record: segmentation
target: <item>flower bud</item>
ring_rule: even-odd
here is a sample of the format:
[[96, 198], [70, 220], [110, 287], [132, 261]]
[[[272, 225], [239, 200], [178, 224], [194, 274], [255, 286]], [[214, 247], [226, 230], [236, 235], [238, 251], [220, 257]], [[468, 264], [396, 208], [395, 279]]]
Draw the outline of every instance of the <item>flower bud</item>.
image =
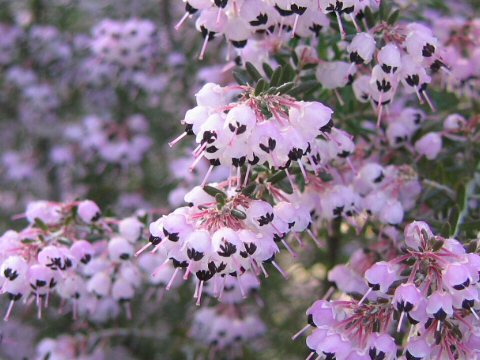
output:
[[415, 149], [420, 155], [424, 155], [428, 160], [434, 160], [438, 155], [442, 148], [442, 138], [440, 134], [434, 132], [430, 132], [418, 140], [415, 144]]
[[367, 64], [371, 61], [376, 48], [376, 44], [375, 40], [373, 36], [367, 33], [357, 33], [350, 44], [348, 45], [347, 50], [350, 55], [350, 61], [358, 65], [363, 64]]
[[116, 236], [111, 239], [108, 244], [108, 249], [109, 257], [112, 261], [119, 262], [124, 261], [130, 259], [134, 252], [134, 249], [132, 245], [129, 241], [122, 237]]
[[382, 261], [376, 263], [365, 272], [365, 278], [367, 281], [370, 288], [375, 291], [379, 291], [383, 293], [387, 292], [390, 286], [397, 278], [395, 271], [391, 264]]
[[79, 203], [77, 210], [78, 215], [82, 221], [88, 224], [89, 224], [96, 221], [100, 218], [101, 214], [101, 212], [99, 208], [96, 203], [90, 200], [84, 200]]
[[120, 221], [119, 226], [119, 234], [130, 242], [133, 243], [137, 241], [141, 237], [144, 228], [144, 224], [137, 219], [139, 218], [133, 217], [129, 217]]

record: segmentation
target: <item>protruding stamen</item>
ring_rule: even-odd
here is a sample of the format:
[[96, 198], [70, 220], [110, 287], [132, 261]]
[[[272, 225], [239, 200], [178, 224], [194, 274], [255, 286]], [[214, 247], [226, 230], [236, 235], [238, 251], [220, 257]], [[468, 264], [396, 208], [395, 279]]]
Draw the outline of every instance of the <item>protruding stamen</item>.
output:
[[352, 23], [353, 23], [357, 33], [362, 32], [362, 31], [359, 26], [357, 22], [353, 13], [350, 13], [350, 17], [352, 21]]
[[309, 235], [318, 247], [323, 247], [322, 241], [320, 241], [316, 235], [309, 229], [306, 230]]
[[333, 90], [336, 97], [341, 107], [342, 105], [342, 108], [345, 104], [345, 103], [341, 95], [338, 91], [339, 90], [335, 89]]
[[13, 306], [15, 301], [13, 300], [12, 299], [9, 303], [7, 310], [7, 311], [4, 317], [4, 321], [8, 321], [13, 308]]
[[206, 50], [209, 39], [209, 32], [207, 32], [207, 33], [204, 40], [201, 51], [199, 56], [199, 60], [203, 60]]
[[201, 154], [200, 153], [189, 168], [189, 171], [193, 171], [195, 167], [196, 167], [203, 157], [203, 156], [205, 152], [204, 150]]
[[338, 11], [335, 11], [336, 16], [340, 32], [341, 38], [343, 40], [345, 39], [346, 35], [345, 31], [344, 30], [340, 14]]
[[166, 290], [170, 290], [171, 286], [172, 288], [173, 280], [174, 282], [176, 275], [177, 277], [178, 270], [181, 268], [176, 268], [169, 280], [167, 286], [165, 288]]
[[182, 139], [189, 134], [186, 132], [184, 132], [176, 138], [167, 144], [171, 147], [172, 147]]
[[297, 338], [310, 328], [311, 326], [312, 325], [308, 324], [304, 327], [291, 337], [292, 340], [296, 340], [296, 338]]
[[185, 21], [189, 16], [190, 15], [187, 11], [180, 20], [174, 27], [177, 32], [179, 29]]
[[218, 300], [221, 300], [223, 296], [226, 280], [226, 276], [224, 276], [223, 279], [222, 284], [220, 289], [220, 293], [218, 297]]
[[269, 275], [265, 268], [263, 264], [261, 262], [260, 267], [266, 279], [267, 277], [268, 279]]
[[303, 242], [295, 231], [292, 231], [291, 233], [292, 235], [296, 240], [298, 244], [302, 247], [304, 247], [304, 243]]
[[414, 86], [414, 88], [415, 92], [420, 104], [424, 104], [424, 100], [422, 99], [421, 95], [417, 86]]
[[377, 114], [378, 112], [377, 119], [377, 125], [376, 123], [377, 128], [379, 128], [381, 124], [382, 115], [383, 109], [382, 102], [382, 98], [380, 94], [378, 105], [377, 108]]
[[152, 244], [153, 243], [149, 242], [145, 245], [135, 253], [135, 257], [137, 257], [151, 246]]
[[285, 279], [288, 279], [288, 276], [284, 270], [274, 261], [271, 261], [272, 265], [276, 268]]
[[372, 288], [369, 288], [360, 301], [359, 300], [358, 306], [360, 306], [367, 298], [372, 291]]
[[283, 238], [281, 241], [282, 243], [290, 254], [295, 258], [299, 256], [298, 255], [290, 246]]
[[249, 164], [248, 163], [246, 172], [245, 177], [243, 183], [243, 187], [247, 187], [246, 186], [248, 182], [251, 169], [251, 165]]
[[198, 297], [199, 288], [200, 284], [200, 280], [197, 280], [195, 287], [195, 292], [194, 290], [193, 298], [197, 299]]
[[199, 306], [200, 306], [201, 302], [201, 298], [203, 290], [203, 286], [204, 282], [203, 280], [201, 281], [200, 282], [199, 287], [198, 289], [196, 305]]
[[470, 307], [470, 310], [472, 314], [473, 314], [476, 319], [476, 320], [480, 320], [480, 319], [478, 315], [473, 307]]
[[237, 167], [236, 182], [236, 188], [239, 189], [240, 189], [241, 185], [241, 167], [239, 166]]
[[300, 168], [302, 174], [304, 178], [305, 184], [308, 184], [309, 182], [304, 166], [300, 158], [298, 161], [297, 159], [297, 162]]
[[200, 144], [192, 151], [192, 155], [193, 155], [195, 156], [197, 152], [202, 146], [202, 144]]
[[295, 33], [297, 26], [299, 18], [299, 14], [296, 14], [295, 16], [292, 32], [291, 38], [293, 39], [295, 37]]
[[397, 327], [397, 332], [400, 332], [403, 320], [405, 313], [403, 310], [401, 313]]
[[325, 294], [322, 299], [324, 300], [328, 300], [333, 293], [334, 293], [335, 289], [334, 285], [333, 287], [332, 285]]
[[42, 302], [41, 298], [38, 294], [38, 291], [37, 294], [37, 299], [36, 303], [37, 307], [37, 318], [40, 319], [42, 318]]
[[202, 182], [201, 187], [203, 188], [205, 185], [214, 167], [214, 165], [210, 165], [210, 166]]
[[240, 276], [237, 276], [237, 280], [240, 291], [243, 298], [246, 298], [247, 296], [241, 281]]
[[191, 267], [193, 263], [194, 262], [190, 262], [187, 268], [186, 269], [183, 279], [186, 280], [188, 279], [191, 269]]
[[289, 181], [293, 191], [300, 195], [300, 191], [294, 182], [290, 173], [288, 170], [288, 169], [285, 168], [285, 172]]
[[432, 111], [436, 111], [436, 109], [428, 95], [426, 91], [423, 91], [422, 93], [425, 99], [429, 106]]

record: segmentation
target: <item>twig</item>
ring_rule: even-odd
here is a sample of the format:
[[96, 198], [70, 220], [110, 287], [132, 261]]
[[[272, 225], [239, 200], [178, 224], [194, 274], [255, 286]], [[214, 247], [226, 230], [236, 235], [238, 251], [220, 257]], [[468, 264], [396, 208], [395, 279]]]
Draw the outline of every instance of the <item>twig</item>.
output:
[[458, 218], [457, 221], [454, 232], [453, 237], [457, 237], [460, 231], [460, 228], [463, 223], [465, 218], [468, 214], [469, 203], [469, 199], [473, 194], [475, 189], [476, 183], [475, 178], [472, 178], [467, 184], [465, 191], [463, 202], [463, 206]]
[[441, 190], [445, 191], [450, 197], [453, 200], [457, 199], [456, 198], [456, 194], [454, 190], [447, 186], [439, 183], [435, 181], [427, 179], [423, 179], [422, 181], [425, 185]]

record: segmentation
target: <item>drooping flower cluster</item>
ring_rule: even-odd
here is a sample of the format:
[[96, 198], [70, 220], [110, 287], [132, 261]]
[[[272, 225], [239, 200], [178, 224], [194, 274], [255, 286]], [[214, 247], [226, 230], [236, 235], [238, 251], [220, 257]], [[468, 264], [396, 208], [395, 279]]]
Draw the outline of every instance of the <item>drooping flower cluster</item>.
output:
[[[327, 15], [336, 15], [341, 33], [345, 35], [342, 24], [342, 16], [352, 21], [357, 32], [348, 45], [343, 47], [345, 58], [333, 61], [326, 59], [320, 60], [315, 51], [304, 45], [298, 47], [297, 56], [305, 63], [318, 63], [316, 70], [317, 79], [325, 89], [335, 90], [340, 102], [344, 103], [336, 90], [352, 84], [357, 99], [361, 102], [371, 101], [373, 106], [377, 109], [379, 124], [383, 113], [383, 107], [391, 102], [400, 90], [398, 85], [403, 84], [403, 92], [407, 94], [416, 94], [420, 103], [427, 103], [434, 110], [434, 105], [427, 94], [426, 87], [432, 82], [431, 74], [442, 70], [448, 74], [448, 65], [443, 58], [442, 45], [429, 27], [419, 23], [413, 23], [396, 25], [383, 22], [371, 28], [363, 21], [363, 30], [357, 23], [358, 19], [364, 19], [364, 11], [366, 7], [375, 10], [379, 3], [371, 1], [287, 1], [271, 3], [261, 1], [251, 2], [215, 2], [203, 1], [186, 2], [186, 13], [181, 22], [190, 15], [199, 13], [196, 23], [205, 40], [200, 56], [202, 59], [208, 41], [219, 35], [223, 35], [237, 48], [246, 48], [244, 62], [250, 60], [249, 54], [253, 51], [257, 56], [251, 56], [252, 63], [257, 63], [262, 50], [278, 51], [288, 39], [281, 39], [281, 33], [289, 33], [298, 37], [311, 37], [330, 25]], [[247, 39], [254, 39], [253, 34], [266, 34], [257, 52], [247, 44]], [[241, 64], [244, 50], [237, 52], [240, 58], [237, 62]], [[385, 41], [381, 45], [377, 40], [381, 37]]]
[[204, 39], [203, 47], [200, 53], [201, 60], [204, 56], [208, 42], [219, 36], [224, 36], [226, 40], [242, 53], [242, 49], [256, 36], [273, 37], [283, 37], [287, 40], [294, 37], [309, 38], [319, 36], [321, 32], [328, 29], [330, 25], [329, 15], [336, 17], [343, 38], [345, 34], [342, 23], [343, 17], [354, 23], [358, 30], [357, 19], [363, 18], [363, 11], [367, 6], [378, 8], [378, 3], [374, 1], [344, 0], [340, 1], [324, 0], [319, 1], [307, 0], [284, 0], [272, 2], [263, 0], [259, 1], [253, 0], [238, 1], [184, 0], [186, 12], [176, 27], [177, 30], [188, 17], [192, 15], [196, 17], [196, 27]]
[[[329, 108], [318, 102], [308, 102], [298, 101], [287, 95], [255, 94], [254, 89], [247, 86], [233, 87], [224, 87], [208, 82], [196, 95], [197, 106], [186, 113], [184, 121], [185, 131], [182, 135], [170, 144], [174, 144], [186, 135], [194, 135], [198, 145], [194, 152], [195, 160], [191, 166], [192, 170], [203, 157], [210, 161], [211, 166], [201, 185], [205, 185], [210, 171], [216, 166], [223, 164], [236, 171], [236, 180], [237, 188], [246, 185], [249, 179], [251, 167], [257, 164], [279, 169], [284, 169], [291, 181], [288, 168], [295, 162], [305, 177], [306, 162], [316, 171], [318, 161], [314, 158], [324, 156], [316, 146], [316, 138], [321, 135], [325, 138], [326, 151], [334, 152], [341, 157], [347, 157], [352, 150], [353, 144], [349, 135], [341, 130], [333, 127], [332, 112]], [[243, 180], [240, 177], [241, 167], [247, 164], [247, 170]], [[233, 95], [241, 96], [237, 102], [229, 103]]]
[[72, 335], [65, 334], [55, 338], [44, 338], [37, 344], [34, 360], [53, 359], [63, 360], [70, 359], [95, 360], [114, 358], [116, 359], [123, 360], [131, 359], [131, 356], [125, 348], [119, 346], [111, 347], [104, 343], [97, 346], [94, 342], [96, 338], [94, 337], [89, 339], [88, 337], [80, 334]]
[[[347, 47], [349, 58], [352, 65], [349, 65], [345, 62], [338, 62], [336, 66], [331, 63], [320, 64], [317, 70], [317, 77], [320, 82], [324, 82], [321, 69], [325, 66], [335, 68], [339, 75], [347, 77], [358, 71], [359, 75], [352, 84], [355, 95], [360, 102], [370, 102], [377, 108], [378, 116], [377, 124], [381, 122], [383, 106], [391, 103], [397, 93], [416, 94], [420, 104], [427, 103], [434, 111], [434, 107], [426, 91], [427, 87], [432, 81], [431, 74], [446, 67], [441, 55], [441, 46], [431, 30], [427, 27], [418, 23], [412, 23], [405, 25], [392, 26], [385, 24], [381, 24], [375, 27], [368, 32], [363, 32], [356, 35]], [[378, 49], [376, 36], [382, 33], [386, 43]], [[336, 83], [335, 88], [344, 86], [347, 84]], [[370, 64], [374, 67], [370, 70], [366, 66]], [[401, 90], [399, 84], [403, 85]]]
[[0, 56], [0, 64], [3, 66], [7, 65], [14, 61], [16, 56], [18, 55], [18, 45], [24, 34], [18, 27], [12, 26], [7, 25], [2, 23], [0, 26], [0, 31], [3, 35], [0, 41], [0, 49], [2, 49], [2, 52]]
[[[58, 155], [69, 156], [71, 161], [76, 157], [80, 156], [87, 159], [97, 156], [106, 163], [131, 164], [137, 164], [142, 161], [146, 153], [152, 145], [152, 141], [148, 134], [149, 126], [148, 121], [141, 115], [137, 114], [130, 116], [121, 123], [95, 116], [89, 116], [83, 119], [83, 124], [76, 124], [68, 126], [65, 130], [65, 136], [68, 144], [73, 144], [70, 149], [61, 146], [57, 148]], [[62, 163], [63, 159], [56, 156], [55, 148], [52, 152], [52, 160], [57, 163]]]
[[[421, 187], [417, 175], [412, 168], [405, 165], [401, 166], [388, 165], [384, 167], [374, 161], [360, 161], [358, 172], [352, 171], [349, 167], [338, 170], [328, 181], [312, 176], [308, 177], [309, 181], [299, 203], [304, 204], [319, 222], [318, 228], [322, 227], [320, 222], [343, 218], [353, 226], [361, 228], [368, 217], [386, 225], [397, 225], [403, 222], [405, 212], [412, 208], [421, 191]], [[353, 165], [357, 165], [354, 160]]]
[[[305, 328], [314, 327], [313, 333], [307, 337], [307, 344], [312, 353], [321, 357], [341, 359], [396, 359], [398, 354], [408, 359], [429, 359], [433, 358], [452, 359], [475, 358], [478, 354], [478, 336], [479, 318], [477, 314], [480, 278], [480, 257], [477, 253], [477, 242], [473, 241], [470, 253], [458, 240], [434, 235], [426, 222], [414, 221], [405, 227], [404, 242], [398, 250], [398, 255], [372, 264], [363, 274], [363, 282], [353, 282], [348, 276], [336, 277], [340, 289], [349, 288], [348, 293], [342, 295], [336, 300], [321, 299], [314, 303], [307, 311], [309, 325]], [[349, 282], [351, 286], [345, 286], [345, 282]], [[397, 333], [399, 342], [395, 339]]]
[[190, 332], [191, 336], [198, 341], [208, 346], [211, 346], [211, 355], [214, 356], [216, 351], [224, 351], [228, 350], [232, 355], [235, 354], [240, 357], [243, 344], [253, 341], [264, 334], [266, 330], [264, 323], [254, 314], [250, 313], [243, 315], [240, 308], [228, 305], [222, 305], [215, 308], [203, 308], [198, 310], [195, 314]]
[[129, 302], [142, 282], [142, 274], [134, 258], [134, 243], [142, 237], [144, 226], [136, 217], [126, 218], [120, 221], [108, 218], [101, 218], [101, 211], [93, 201], [86, 200], [72, 203], [56, 203], [41, 201], [30, 203], [24, 215], [30, 224], [19, 232], [9, 230], [1, 238], [1, 258], [0, 275], [2, 286], [2, 293], [6, 295], [10, 301], [4, 320], [8, 319], [15, 303], [21, 300], [28, 305], [35, 301], [39, 319], [52, 301], [52, 297], [59, 297], [64, 303], [64, 311], [73, 312], [73, 317], [81, 316], [96, 321], [104, 321], [117, 316], [123, 304], [129, 317]]
[[[252, 273], [258, 275], [263, 272], [267, 275], [265, 264], [272, 263], [285, 277], [286, 275], [274, 259], [279, 250], [277, 243], [282, 243], [292, 255], [296, 255], [286, 240], [287, 234], [306, 231], [310, 222], [310, 215], [306, 209], [286, 201], [271, 205], [267, 201], [253, 199], [232, 189], [223, 191], [209, 187], [204, 189], [197, 186], [184, 197], [191, 207], [182, 207], [150, 224], [150, 242], [142, 248], [139, 253], [154, 245], [153, 252], [159, 252], [172, 262], [175, 270], [167, 287], [174, 281], [179, 271], [186, 269], [183, 276], [186, 280], [193, 274], [196, 278], [196, 290], [194, 295], [199, 305], [205, 284], [211, 281], [208, 292], [221, 299], [227, 288], [232, 286], [232, 277], [237, 278], [237, 284], [242, 296], [246, 297], [250, 288], [257, 288], [257, 282], [252, 277]], [[225, 183], [218, 188], [229, 186]]]
[[479, 41], [478, 37], [480, 26], [480, 21], [476, 18], [472, 19], [460, 17], [435, 16], [432, 20], [432, 27], [439, 40], [442, 45], [442, 57], [448, 65], [450, 71], [445, 76], [445, 80], [448, 90], [454, 92], [460, 96], [472, 97], [478, 99], [478, 93], [480, 70], [478, 66], [478, 60], [480, 56], [480, 52], [478, 47]]
[[156, 59], [159, 48], [158, 43], [157, 30], [154, 23], [148, 20], [144, 20], [133, 18], [126, 21], [118, 21], [106, 19], [99, 23], [93, 30], [93, 37], [91, 45], [93, 53], [103, 62], [121, 68], [130, 70], [138, 68], [145, 68], [151, 65]]

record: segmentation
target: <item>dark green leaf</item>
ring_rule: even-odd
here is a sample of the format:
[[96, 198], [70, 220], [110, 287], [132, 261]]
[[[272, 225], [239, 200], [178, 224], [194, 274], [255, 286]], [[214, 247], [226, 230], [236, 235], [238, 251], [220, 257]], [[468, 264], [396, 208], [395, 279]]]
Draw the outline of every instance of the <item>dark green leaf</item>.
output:
[[370, 8], [370, 7], [367, 6], [364, 11], [365, 19], [367, 23], [368, 27], [373, 27], [375, 24], [375, 17]]
[[248, 82], [248, 80], [243, 72], [238, 70], [234, 70], [232, 74], [234, 78], [240, 86], [241, 85], [246, 85]]
[[278, 85], [280, 85], [294, 80], [296, 75], [296, 73], [292, 66], [289, 64], [287, 64], [283, 66], [283, 71], [281, 80], [281, 84]]
[[[459, 214], [460, 214], [460, 210], [458, 205], [455, 205], [451, 207], [449, 211], [447, 223], [451, 224], [451, 230], [449, 234], [447, 235], [453, 235], [453, 233], [456, 223], [457, 225]], [[453, 226], [453, 230], [452, 228]]]
[[322, 181], [327, 182], [331, 181], [333, 179], [332, 175], [326, 172], [322, 171], [318, 173], [318, 175]]
[[255, 89], [254, 94], [256, 96], [260, 95], [268, 86], [268, 84], [263, 78], [259, 80]]
[[246, 196], [249, 196], [253, 194], [256, 189], [256, 183], [252, 183], [248, 185], [248, 186], [243, 189], [242, 190], [242, 194]]
[[267, 182], [274, 184], [286, 178], [286, 173], [283, 169], [282, 171], [279, 171], [275, 174], [271, 176], [267, 179]]
[[273, 73], [273, 70], [269, 64], [265, 63], [264, 62], [262, 66], [264, 71], [268, 78], [271, 78]]
[[273, 73], [271, 78], [270, 85], [275, 87], [281, 85], [281, 81], [284, 67], [278, 66]]
[[443, 247], [444, 243], [444, 241], [442, 240], [435, 240], [432, 245], [432, 249], [434, 252], [438, 251]]
[[40, 219], [39, 218], [35, 218], [35, 225], [42, 230], [46, 232], [48, 232], [48, 230], [49, 230], [47, 225]]
[[380, 22], [381, 21], [385, 19], [387, 12], [387, 8], [386, 10], [387, 4], [386, 6], [386, 1], [381, 1], [379, 8], [378, 14], [378, 18]]
[[233, 209], [230, 211], [232, 215], [233, 216], [238, 219], [242, 220], [246, 219], [247, 216], [246, 215], [244, 212], [237, 209]]
[[254, 65], [249, 62], [246, 62], [245, 66], [247, 72], [254, 82], [259, 81], [261, 78], [262, 80], [262, 75], [260, 73], [254, 66]]
[[291, 58], [295, 66], [298, 66], [299, 62], [298, 56], [297, 55], [295, 51], [292, 51], [291, 54]]
[[224, 192], [214, 187], [210, 186], [206, 185], [208, 186], [204, 186], [203, 189], [206, 193], [213, 197], [216, 197], [217, 195], [221, 195], [222, 197], [227, 198], [227, 194]]
[[390, 14], [387, 20], [387, 23], [391, 25], [394, 25], [398, 19], [399, 17], [400, 12], [399, 9], [397, 9], [390, 13]]
[[307, 81], [303, 82], [297, 86], [293, 87], [289, 92], [288, 90], [288, 94], [295, 97], [309, 92], [317, 90], [320, 86], [319, 82], [316, 80], [309, 80], [311, 81]]
[[445, 237], [449, 237], [451, 235], [452, 229], [451, 225], [448, 221], [444, 222], [441, 228], [441, 232], [440, 230], [441, 235]]
[[294, 87], [294, 83], [292, 82], [288, 82], [278, 87], [276, 93], [284, 94], [286, 93]]

